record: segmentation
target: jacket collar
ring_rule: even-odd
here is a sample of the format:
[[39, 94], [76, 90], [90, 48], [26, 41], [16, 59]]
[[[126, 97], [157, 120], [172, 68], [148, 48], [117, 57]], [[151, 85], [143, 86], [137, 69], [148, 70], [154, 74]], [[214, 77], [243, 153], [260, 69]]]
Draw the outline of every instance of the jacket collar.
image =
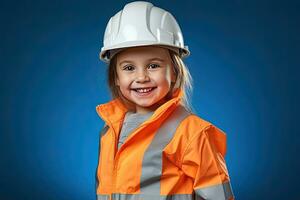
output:
[[[96, 111], [101, 118], [109, 125], [114, 125], [112, 124], [118, 123], [122, 120], [128, 110], [124, 104], [122, 102], [120, 98], [117, 98], [105, 104], [100, 104], [96, 106]], [[183, 92], [179, 89], [177, 89], [173, 94], [172, 99], [169, 100], [162, 105], [158, 108], [157, 108], [152, 116], [148, 121], [149, 122], [156, 120], [158, 118], [164, 114], [173, 111], [180, 102], [181, 99], [183, 95]]]

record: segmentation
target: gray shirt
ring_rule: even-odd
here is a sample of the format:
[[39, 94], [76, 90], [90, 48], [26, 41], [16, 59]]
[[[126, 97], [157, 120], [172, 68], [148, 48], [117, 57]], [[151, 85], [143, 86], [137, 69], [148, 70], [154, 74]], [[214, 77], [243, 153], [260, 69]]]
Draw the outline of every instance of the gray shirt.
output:
[[153, 112], [149, 112], [144, 114], [129, 112], [127, 112], [124, 119], [120, 134], [119, 139], [118, 145], [118, 149], [119, 149], [129, 135], [140, 125], [150, 117], [152, 116]]

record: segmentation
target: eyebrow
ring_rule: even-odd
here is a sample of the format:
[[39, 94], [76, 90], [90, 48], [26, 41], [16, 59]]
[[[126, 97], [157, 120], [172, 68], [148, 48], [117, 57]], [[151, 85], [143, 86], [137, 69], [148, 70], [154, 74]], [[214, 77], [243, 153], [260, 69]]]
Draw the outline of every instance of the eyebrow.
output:
[[[160, 58], [152, 58], [147, 60], [149, 62], [150, 61], [154, 61], [154, 60], [163, 62], [166, 61]], [[129, 63], [133, 62], [129, 60], [125, 60], [121, 62], [118, 64], [120, 65], [124, 63]]]

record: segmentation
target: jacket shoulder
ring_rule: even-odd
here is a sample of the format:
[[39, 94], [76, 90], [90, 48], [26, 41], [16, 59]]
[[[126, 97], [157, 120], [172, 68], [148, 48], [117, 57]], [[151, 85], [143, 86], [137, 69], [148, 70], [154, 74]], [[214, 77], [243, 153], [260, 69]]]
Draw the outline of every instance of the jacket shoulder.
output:
[[209, 128], [210, 127], [215, 127], [212, 123], [202, 118], [195, 114], [192, 113], [182, 121], [178, 127], [176, 131], [176, 134], [183, 134], [187, 141], [191, 141], [196, 135], [201, 134], [204, 130]]
[[226, 133], [221, 129], [212, 123], [194, 114], [193, 114], [189, 116], [184, 120], [183, 120], [177, 130], [179, 135], [182, 134], [186, 144], [190, 144], [192, 141], [199, 140], [202, 138], [206, 138], [210, 141], [211, 145], [214, 145], [222, 155], [225, 155], [226, 151]]
[[177, 166], [181, 166], [181, 161], [183, 157], [184, 153], [190, 142], [194, 140], [197, 135], [201, 135], [201, 133], [211, 125], [211, 123], [207, 121], [192, 113], [189, 114], [189, 115], [182, 120], [176, 129], [172, 139], [171, 140], [165, 148], [164, 150], [164, 154], [168, 157], [168, 159], [175, 163]]
[[179, 126], [176, 129], [174, 136], [170, 142], [167, 148], [168, 149], [173, 149], [170, 151], [174, 151], [176, 149], [183, 152], [192, 141], [198, 140], [202, 137], [207, 137], [210, 141], [210, 142], [218, 144], [223, 144], [221, 145], [216, 145], [221, 147], [220, 150], [224, 155], [226, 150], [225, 144], [226, 146], [226, 134], [212, 123], [202, 118], [195, 114], [192, 113], [180, 122]]

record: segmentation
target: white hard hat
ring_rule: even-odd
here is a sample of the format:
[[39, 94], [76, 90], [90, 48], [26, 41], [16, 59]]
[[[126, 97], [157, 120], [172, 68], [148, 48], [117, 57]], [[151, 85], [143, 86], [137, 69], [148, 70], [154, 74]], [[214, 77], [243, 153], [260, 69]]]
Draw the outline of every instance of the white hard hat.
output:
[[125, 48], [138, 46], [159, 45], [174, 51], [179, 54], [182, 58], [187, 57], [190, 53], [187, 46], [184, 46], [184, 42], [181, 30], [176, 20], [172, 15], [172, 14], [158, 7], [153, 6], [151, 3], [143, 1], [135, 1], [125, 5], [123, 9], [109, 19], [105, 32], [103, 42], [103, 46], [100, 53], [100, 59], [105, 62], [109, 62], [113, 55]]

